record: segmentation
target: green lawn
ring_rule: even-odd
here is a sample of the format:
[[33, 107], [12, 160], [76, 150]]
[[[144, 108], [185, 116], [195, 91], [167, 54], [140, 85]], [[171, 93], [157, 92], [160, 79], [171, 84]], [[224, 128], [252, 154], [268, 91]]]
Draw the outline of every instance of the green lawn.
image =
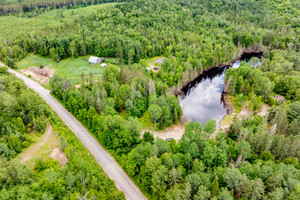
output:
[[[57, 71], [54, 73], [64, 76], [70, 80], [72, 84], [75, 84], [80, 83], [81, 79], [80, 77], [83, 72], [87, 75], [92, 75], [92, 73], [95, 77], [99, 77], [100, 74], [102, 74], [104, 69], [99, 65], [94, 66], [89, 63], [88, 60], [89, 56], [85, 56], [76, 58], [70, 58], [63, 60], [62, 60], [58, 63], [57, 63], [51, 59], [46, 57], [42, 57], [38, 55], [30, 55], [18, 63], [17, 64], [18, 70], [24, 69], [27, 68], [34, 66], [38, 67], [42, 64], [44, 64], [44, 66], [48, 66], [49, 68], [53, 68]], [[106, 62], [110, 62], [114, 60], [113, 58], [109, 58]]]

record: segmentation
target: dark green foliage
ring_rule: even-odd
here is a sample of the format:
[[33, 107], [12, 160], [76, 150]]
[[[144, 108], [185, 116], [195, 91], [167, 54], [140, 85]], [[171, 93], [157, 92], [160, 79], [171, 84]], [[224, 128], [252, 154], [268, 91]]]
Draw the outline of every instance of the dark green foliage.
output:
[[9, 159], [13, 158], [25, 148], [29, 146], [33, 142], [29, 139], [28, 134], [32, 131], [37, 131], [43, 134], [46, 128], [47, 118], [50, 114], [49, 108], [45, 106], [40, 98], [32, 91], [26, 88], [22, 81], [15, 78], [7, 73], [6, 68], [0, 67], [0, 89], [1, 87], [0, 96], [0, 156], [3, 156]]
[[154, 142], [154, 138], [152, 134], [148, 131], [144, 132], [143, 136], [143, 140], [147, 142], [153, 143]]

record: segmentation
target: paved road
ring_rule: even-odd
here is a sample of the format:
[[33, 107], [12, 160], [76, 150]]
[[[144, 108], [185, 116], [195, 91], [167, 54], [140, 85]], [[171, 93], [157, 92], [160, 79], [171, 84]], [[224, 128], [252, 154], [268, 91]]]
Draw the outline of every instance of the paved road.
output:
[[98, 163], [109, 177], [114, 181], [117, 187], [120, 191], [124, 192], [126, 199], [131, 200], [142, 200], [146, 198], [139, 189], [128, 176], [109, 153], [94, 139], [83, 125], [61, 105], [55, 98], [50, 95], [50, 91], [41, 86], [36, 82], [23, 75], [22, 74], [11, 69], [8, 71], [14, 74], [18, 77], [22, 79], [28, 87], [32, 89], [40, 95], [51, 107], [65, 123], [75, 134], [86, 148], [87, 148], [94, 157]]

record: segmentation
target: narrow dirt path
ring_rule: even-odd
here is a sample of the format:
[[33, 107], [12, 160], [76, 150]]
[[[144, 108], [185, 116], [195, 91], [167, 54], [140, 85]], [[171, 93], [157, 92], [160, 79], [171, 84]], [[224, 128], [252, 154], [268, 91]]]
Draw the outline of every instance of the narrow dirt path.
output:
[[22, 154], [21, 159], [22, 157], [21, 162], [23, 163], [32, 158], [33, 158], [40, 149], [40, 148], [46, 144], [46, 143], [50, 138], [52, 134], [53, 130], [51, 123], [48, 123], [47, 126], [46, 132], [43, 134], [42, 139], [33, 145]]

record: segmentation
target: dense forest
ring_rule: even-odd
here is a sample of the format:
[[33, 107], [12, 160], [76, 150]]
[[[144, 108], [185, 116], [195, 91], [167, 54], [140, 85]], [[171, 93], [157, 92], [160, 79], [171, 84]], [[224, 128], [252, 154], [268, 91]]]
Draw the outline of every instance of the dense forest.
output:
[[[50, 81], [51, 91], [78, 120], [107, 148], [149, 199], [214, 199], [218, 200], [243, 199], [252, 199], [293, 200], [300, 199], [300, 140], [299, 136], [300, 118], [300, 32], [299, 1], [243, 0], [232, 1], [228, 0], [182, 0], [163, 0], [143, 1], [140, 0], [111, 5], [67, 20], [62, 24], [54, 24], [28, 33], [22, 32], [15, 38], [6, 38], [0, 47], [0, 59], [11, 67], [31, 53], [49, 57], [58, 62], [63, 59], [85, 55], [96, 55], [102, 57], [116, 57], [119, 66], [109, 65], [105, 67], [102, 76], [96, 82], [82, 72], [82, 85], [76, 88], [67, 78], [56, 75]], [[253, 112], [253, 116], [243, 119], [235, 118], [227, 131], [218, 129], [215, 120], [210, 120], [205, 124], [190, 122], [185, 125], [185, 131], [181, 139], [166, 141], [152, 136], [151, 132], [146, 131], [141, 138], [141, 127], [139, 121], [144, 115], [149, 115], [156, 131], [178, 123], [183, 113], [174, 92], [205, 70], [230, 63], [240, 57], [244, 51], [264, 52], [259, 66], [254, 65], [257, 61], [242, 62], [241, 67], [229, 69], [226, 73], [224, 91], [238, 110], [245, 105]], [[25, 127], [43, 132], [47, 119], [53, 115], [47, 108], [33, 107], [30, 113], [16, 112], [13, 117], [4, 115], [1, 122], [10, 118], [14, 119], [4, 127], [20, 138], [20, 150], [8, 144], [4, 136], [1, 145], [7, 149], [9, 159], [30, 144], [25, 134], [14, 133], [14, 122], [22, 121]], [[157, 73], [145, 70], [148, 66], [147, 59], [157, 56], [165, 56], [164, 61], [158, 65], [159, 69]], [[17, 109], [9, 106], [22, 105], [23, 98], [16, 98], [5, 103], [5, 109]], [[264, 103], [270, 108], [267, 117], [255, 115]], [[105, 189], [97, 195], [109, 195], [107, 187], [103, 185]], [[92, 191], [91, 181], [84, 186]], [[280, 96], [285, 101], [277, 101], [275, 96]], [[58, 19], [64, 19], [62, 11]], [[14, 98], [11, 93], [7, 98]]]
[[[104, 173], [74, 135], [41, 99], [37, 94], [27, 88], [23, 82], [7, 72], [6, 68], [1, 67], [0, 70], [0, 160], [0, 199], [77, 199], [81, 198], [98, 199], [124, 199], [124, 195], [117, 190], [113, 183]], [[51, 122], [59, 136], [60, 142], [60, 149], [66, 153], [68, 158], [66, 165], [62, 166], [55, 160], [51, 158], [37, 158], [34, 165], [34, 170], [24, 164], [20, 163], [19, 159], [14, 159], [17, 155], [32, 144], [30, 134], [44, 133], [47, 122]]]
[[[269, 48], [289, 48], [294, 50], [299, 49], [299, 24], [297, 18], [290, 20], [276, 14], [273, 10], [254, 1], [248, 1], [245, 5], [243, 0], [230, 2], [221, 0], [207, 1], [134, 1], [130, 3], [112, 5], [81, 16], [67, 21], [61, 25], [48, 26], [41, 30], [31, 32], [30, 34], [21, 32], [16, 38], [6, 38], [0, 50], [0, 59], [13, 68], [16, 62], [22, 59], [30, 52], [50, 57], [58, 61], [65, 58], [92, 54], [104, 57], [118, 57], [120, 64], [131, 64], [139, 62], [142, 58], [164, 55], [170, 59], [164, 66], [157, 75], [150, 74], [155, 78], [159, 79], [169, 86], [175, 86], [183, 84], [193, 78], [204, 69], [228, 62], [239, 56], [244, 49], [255, 50], [263, 50]], [[142, 62], [139, 66], [144, 68]]]
[[[148, 196], [153, 199], [241, 199], [299, 199], [300, 151], [299, 124], [300, 120], [299, 87], [298, 62], [293, 55], [281, 50], [273, 50], [266, 58], [262, 58], [262, 65], [254, 69], [254, 65], [243, 63], [240, 68], [227, 70], [226, 79], [230, 94], [240, 101], [237, 106], [249, 100], [249, 106], [254, 110], [258, 110], [263, 102], [273, 106], [268, 117], [254, 116], [244, 120], [235, 119], [227, 133], [223, 132], [214, 133], [216, 126], [213, 120], [202, 126], [200, 122], [186, 124], [184, 134], [181, 140], [168, 142], [158, 138], [154, 139], [150, 132], [146, 132], [140, 140], [140, 127], [136, 118], [148, 107], [154, 122], [158, 122], [158, 127], [165, 125], [168, 120], [178, 120], [175, 110], [179, 109], [177, 100], [174, 95], [165, 96], [153, 87], [153, 89], [146, 78], [137, 77], [131, 80], [131, 86], [124, 82], [128, 81], [128, 72], [124, 72], [124, 67], [120, 72], [113, 68], [106, 68], [102, 80], [82, 86], [78, 90], [67, 81], [57, 76], [51, 80], [52, 93], [64, 101], [66, 107], [104, 144]], [[269, 66], [283, 66], [275, 62], [290, 62], [291, 66], [290, 72], [283, 71]], [[288, 100], [289, 104], [283, 104], [272, 98], [272, 94], [283, 94]], [[128, 115], [125, 119], [118, 115], [124, 108]], [[289, 90], [285, 90], [285, 79], [289, 80]], [[292, 82], [294, 75], [296, 83]]]

